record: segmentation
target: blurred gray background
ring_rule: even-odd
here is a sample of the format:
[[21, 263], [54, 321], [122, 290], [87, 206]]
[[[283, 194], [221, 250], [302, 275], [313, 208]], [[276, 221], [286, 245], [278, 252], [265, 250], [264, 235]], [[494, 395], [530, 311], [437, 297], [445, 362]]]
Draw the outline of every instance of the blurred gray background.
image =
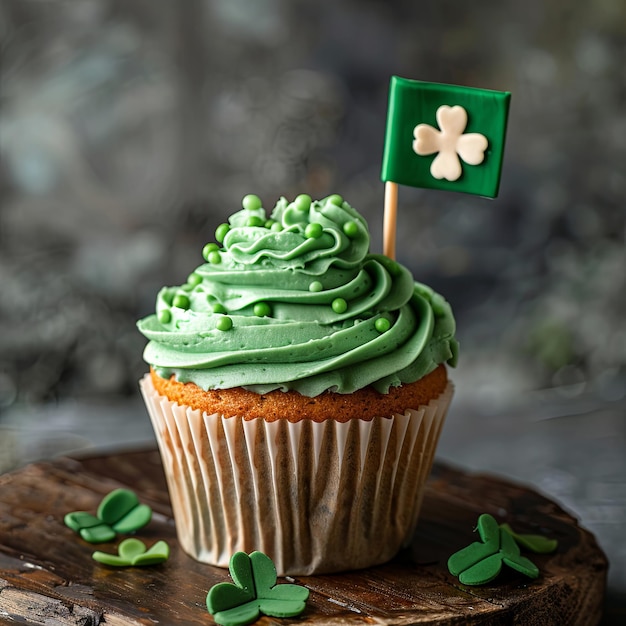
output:
[[456, 313], [462, 358], [454, 376], [458, 393], [440, 445], [440, 457], [472, 470], [496, 472], [531, 484], [561, 502], [598, 536], [612, 563], [610, 587], [618, 595], [626, 590], [626, 247], [626, 3], [622, 0], [379, 1], [335, 0], [77, 0], [73, 1], [1, 0], [0, 11], [0, 471], [77, 448], [132, 445], [151, 441], [150, 425], [138, 397], [137, 381], [147, 368], [140, 357], [145, 342], [134, 321], [152, 311], [157, 290], [162, 284], [180, 284], [201, 261], [201, 248], [247, 193], [257, 193], [270, 207], [280, 195], [339, 193], [370, 220], [373, 252], [381, 252], [383, 186], [379, 179], [390, 75], [513, 92], [500, 197], [494, 200], [402, 186], [399, 199], [398, 260], [449, 299]]

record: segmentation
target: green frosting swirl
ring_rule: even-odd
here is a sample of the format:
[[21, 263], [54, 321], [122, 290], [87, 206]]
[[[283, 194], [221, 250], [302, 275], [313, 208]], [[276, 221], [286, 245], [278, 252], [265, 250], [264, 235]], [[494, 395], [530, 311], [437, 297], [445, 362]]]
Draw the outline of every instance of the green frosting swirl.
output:
[[203, 252], [207, 263], [198, 267], [181, 287], [164, 287], [157, 296], [156, 313], [138, 321], [138, 328], [149, 341], [143, 357], [163, 377], [174, 375], [179, 382], [193, 382], [207, 390], [242, 386], [259, 393], [292, 389], [311, 397], [328, 390], [346, 394], [369, 385], [386, 394], [390, 387], [418, 380], [445, 362], [455, 366], [458, 351], [454, 320], [449, 303], [425, 285], [415, 282], [408, 269], [384, 256], [369, 253], [370, 238], [366, 222], [360, 214], [337, 194], [316, 202], [303, 194], [290, 203], [281, 197], [268, 220], [257, 196], [245, 196], [242, 209], [216, 230], [217, 243], [207, 244]]

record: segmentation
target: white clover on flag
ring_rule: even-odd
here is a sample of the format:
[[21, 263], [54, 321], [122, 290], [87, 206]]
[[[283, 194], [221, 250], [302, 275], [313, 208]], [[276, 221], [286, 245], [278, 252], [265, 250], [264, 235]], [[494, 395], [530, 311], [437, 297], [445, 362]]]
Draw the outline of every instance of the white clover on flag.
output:
[[406, 79], [395, 76], [390, 81], [389, 106], [381, 177], [383, 181], [413, 186], [457, 191], [491, 197], [497, 196], [500, 180], [510, 97], [511, 93]]

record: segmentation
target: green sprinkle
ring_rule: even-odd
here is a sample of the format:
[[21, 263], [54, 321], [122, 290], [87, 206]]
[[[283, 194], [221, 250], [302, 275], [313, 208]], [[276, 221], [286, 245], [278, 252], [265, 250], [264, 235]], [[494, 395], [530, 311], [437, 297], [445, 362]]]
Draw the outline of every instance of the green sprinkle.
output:
[[323, 233], [323, 226], [318, 223], [311, 223], [306, 226], [304, 234], [306, 238], [319, 238]]
[[211, 252], [219, 250], [219, 246], [215, 243], [207, 243], [204, 247], [202, 253], [203, 258], [207, 261], [208, 261], [208, 256]]
[[207, 259], [209, 263], [214, 264], [220, 264], [221, 262], [221, 255], [219, 251], [213, 251], [211, 252], [210, 252]]
[[323, 286], [321, 282], [319, 281], [314, 281], [309, 284], [309, 291], [315, 293], [320, 292], [323, 290]]
[[215, 232], [215, 238], [219, 243], [223, 243], [224, 239], [226, 235], [229, 231], [230, 227], [228, 223], [221, 223], [217, 228]]
[[329, 196], [327, 200], [330, 203], [335, 205], [339, 207], [341, 207], [343, 203], [343, 197], [337, 194], [332, 194], [334, 195]]
[[194, 286], [194, 285], [187, 283], [183, 285], [180, 288], [186, 292], [190, 292], [193, 290]]
[[188, 309], [190, 306], [190, 301], [187, 295], [181, 294], [176, 294], [173, 299], [172, 306], [183, 309]]
[[312, 201], [311, 197], [307, 194], [300, 194], [295, 198], [294, 203], [297, 209], [303, 212], [309, 210], [311, 205]]
[[267, 219], [264, 224], [265, 228], [271, 229], [272, 227], [276, 222], [274, 219]]
[[391, 325], [390, 321], [386, 318], [381, 318], [383, 317], [379, 318], [375, 321], [375, 327], [378, 332], [383, 333], [389, 330], [391, 326]]
[[247, 210], [252, 211], [256, 211], [262, 207], [262, 202], [258, 195], [252, 194], [248, 194], [243, 198], [242, 203], [242, 207]]
[[278, 222], [274, 222], [271, 226], [271, 230], [275, 232], [279, 232], [283, 230], [283, 228], [282, 224]]
[[264, 220], [261, 217], [257, 216], [250, 216], [247, 221], [246, 225], [250, 227], [263, 227], [265, 224]]
[[162, 324], [166, 324], [170, 322], [172, 318], [172, 317], [171, 313], [169, 309], [162, 309], [158, 314], [158, 321]]
[[212, 306], [212, 309], [213, 313], [218, 314], [223, 314], [227, 313], [227, 309], [221, 304], [217, 303]]
[[229, 317], [226, 316], [222, 317], [217, 321], [216, 328], [221, 331], [227, 331], [231, 329], [233, 325], [232, 319]]
[[187, 283], [195, 287], [196, 286], [202, 282], [202, 277], [198, 274], [194, 272], [189, 275], [187, 279]]
[[259, 302], [254, 305], [254, 315], [258, 317], [266, 317], [271, 315], [271, 309], [270, 305], [264, 302]]
[[350, 238], [354, 238], [358, 234], [359, 230], [358, 226], [356, 222], [351, 220], [344, 223], [343, 226], [343, 230], [346, 236]]
[[331, 307], [335, 313], [340, 314], [344, 313], [348, 309], [348, 305], [345, 299], [341, 298], [337, 298], [332, 301]]

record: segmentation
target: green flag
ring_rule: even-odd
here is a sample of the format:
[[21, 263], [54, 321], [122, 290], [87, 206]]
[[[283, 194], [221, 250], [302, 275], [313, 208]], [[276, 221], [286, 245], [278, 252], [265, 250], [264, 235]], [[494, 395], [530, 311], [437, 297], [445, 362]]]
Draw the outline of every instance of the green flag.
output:
[[456, 191], [492, 197], [498, 194], [510, 97], [511, 93], [411, 80], [393, 76], [390, 83], [388, 115], [381, 177], [383, 181], [388, 181], [411, 186]]

